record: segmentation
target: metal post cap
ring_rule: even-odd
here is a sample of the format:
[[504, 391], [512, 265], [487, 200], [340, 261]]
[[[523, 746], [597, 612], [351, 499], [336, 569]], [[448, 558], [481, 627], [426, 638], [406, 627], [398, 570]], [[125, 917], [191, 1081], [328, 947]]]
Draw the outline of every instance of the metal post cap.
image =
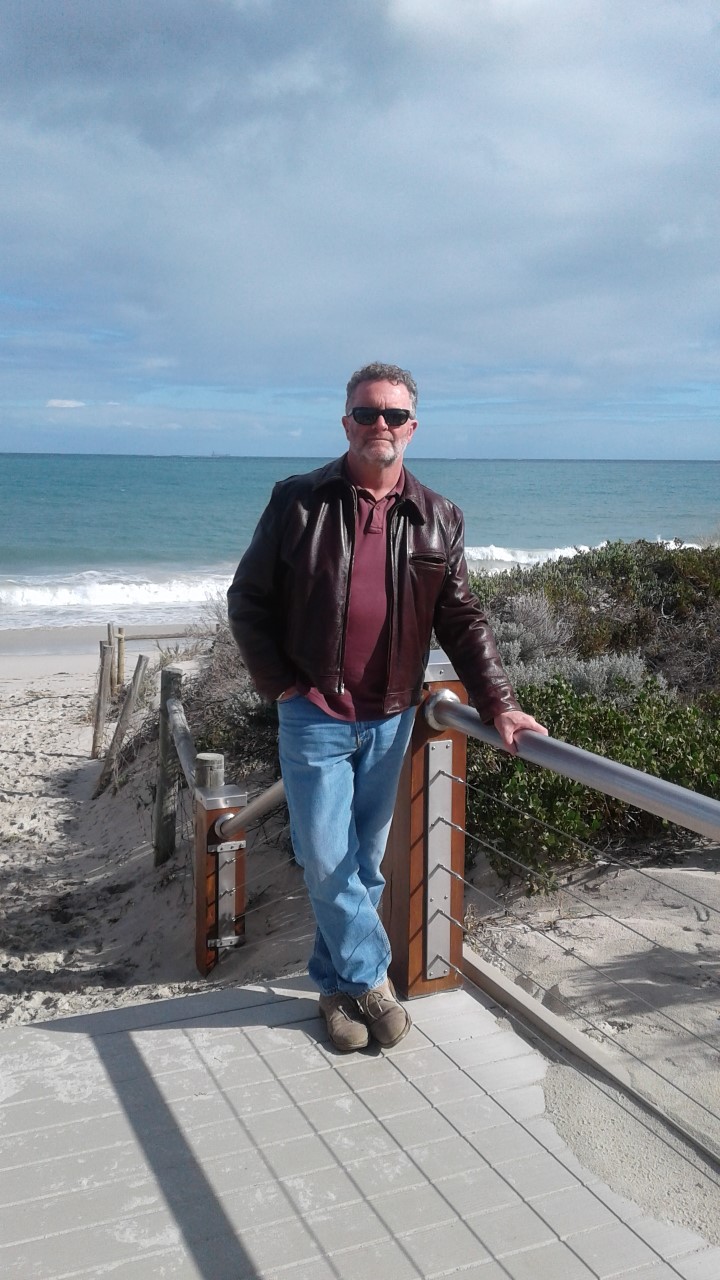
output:
[[449, 689], [442, 688], [430, 695], [424, 704], [424, 713], [427, 721], [431, 728], [437, 731], [442, 730], [445, 726], [437, 721], [434, 714], [435, 710], [439, 703], [444, 702], [460, 703], [460, 699], [456, 693]]

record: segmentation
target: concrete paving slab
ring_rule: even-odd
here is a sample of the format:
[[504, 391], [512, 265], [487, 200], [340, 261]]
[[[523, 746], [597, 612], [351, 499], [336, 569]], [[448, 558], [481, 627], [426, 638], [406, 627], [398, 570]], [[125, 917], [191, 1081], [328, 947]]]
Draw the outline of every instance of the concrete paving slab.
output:
[[331, 1046], [306, 979], [300, 978], [6, 1030], [0, 1037], [0, 1187], [0, 1271], [15, 1280], [65, 1280], [94, 1277], [191, 1280], [378, 1280], [457, 1275], [465, 1280], [565, 1280], [632, 1275], [638, 1280], [719, 1280], [720, 1253], [689, 1232], [655, 1221], [585, 1172], [542, 1113], [544, 1061], [522, 1038], [498, 1026], [491, 1004], [465, 990], [413, 1003], [413, 1031], [393, 1050], [340, 1055]]
[[716, 1280], [720, 1273], [720, 1248], [713, 1248], [702, 1252], [691, 1258], [675, 1260], [673, 1264], [676, 1270], [684, 1280]]

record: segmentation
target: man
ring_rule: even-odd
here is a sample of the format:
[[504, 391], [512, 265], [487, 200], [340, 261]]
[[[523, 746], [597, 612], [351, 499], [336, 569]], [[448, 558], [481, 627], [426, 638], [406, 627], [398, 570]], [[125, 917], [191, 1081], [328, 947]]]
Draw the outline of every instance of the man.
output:
[[396, 1043], [410, 1030], [410, 1019], [387, 977], [391, 950], [377, 910], [384, 884], [381, 868], [403, 758], [410, 738], [433, 628], [484, 721], [492, 721], [510, 750], [519, 730], [546, 731], [519, 708], [485, 617], [468, 587], [461, 512], [450, 502], [420, 484], [403, 466], [403, 454], [416, 429], [416, 385], [411, 375], [397, 366], [373, 363], [353, 374], [348, 384], [344, 428], [349, 447], [345, 456], [311, 473], [287, 478], [276, 485], [228, 594], [231, 628], [259, 693], [278, 702], [280, 758], [297, 861], [302, 867], [318, 928], [308, 972], [320, 990], [320, 1007], [335, 1047], [346, 1052], [366, 1046], [370, 1036], [386, 1047]]

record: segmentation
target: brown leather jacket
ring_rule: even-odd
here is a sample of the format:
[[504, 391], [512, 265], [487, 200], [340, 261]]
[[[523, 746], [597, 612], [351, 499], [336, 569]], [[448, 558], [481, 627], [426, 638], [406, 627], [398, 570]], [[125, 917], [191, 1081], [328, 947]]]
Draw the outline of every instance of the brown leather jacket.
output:
[[[353, 559], [356, 497], [341, 458], [312, 472], [278, 482], [228, 592], [230, 626], [258, 691], [272, 701], [301, 677], [324, 693], [342, 692], [346, 616]], [[388, 667], [384, 714], [393, 714], [419, 702], [432, 630], [448, 655], [484, 721], [491, 721], [499, 712], [519, 707], [502, 665], [489, 624], [469, 587], [463, 549], [463, 514], [451, 502], [422, 485], [406, 469], [404, 494], [388, 515], [392, 591]]]

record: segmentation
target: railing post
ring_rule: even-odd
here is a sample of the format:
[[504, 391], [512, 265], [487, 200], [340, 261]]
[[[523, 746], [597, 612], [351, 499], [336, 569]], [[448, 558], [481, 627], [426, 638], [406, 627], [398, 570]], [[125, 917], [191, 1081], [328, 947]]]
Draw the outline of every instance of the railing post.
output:
[[117, 632], [117, 684], [119, 688], [123, 688], [125, 681], [125, 631], [124, 627], [118, 627]]
[[112, 658], [110, 676], [110, 691], [112, 698], [116, 695], [118, 687], [117, 678], [116, 655], [116, 635], [114, 623], [110, 622], [107, 625], [107, 641], [110, 646]]
[[[418, 707], [411, 743], [403, 767], [396, 806], [383, 867], [386, 883], [382, 904], [383, 922], [390, 940], [393, 956], [390, 974], [400, 995], [411, 998], [454, 988], [462, 984], [462, 929], [445, 918], [463, 919], [463, 884], [441, 868], [446, 865], [460, 876], [464, 876], [465, 787], [448, 781], [443, 774], [452, 774], [464, 781], [466, 770], [466, 735], [452, 730], [433, 731]], [[426, 671], [425, 698], [441, 687], [452, 690], [462, 702], [467, 702], [467, 693], [447, 661], [432, 660]], [[444, 816], [462, 830], [455, 830], [442, 821]]]
[[139, 655], [131, 684], [126, 693], [114, 733], [105, 757], [103, 768], [93, 793], [93, 798], [97, 797], [108, 783], [125, 736], [128, 730], [137, 701], [148, 661], [148, 657], [144, 655]]
[[201, 976], [207, 976], [218, 963], [221, 951], [239, 946], [245, 941], [245, 832], [239, 832], [237, 838], [220, 841], [215, 831], [215, 822], [230, 809], [236, 810], [247, 805], [247, 793], [239, 791], [237, 787], [224, 785], [224, 761], [222, 756], [201, 752], [196, 758], [196, 785], [194, 799], [195, 852], [196, 964]]
[[171, 698], [181, 699], [183, 673], [181, 669], [170, 666], [162, 669], [159, 717], [158, 761], [152, 823], [152, 840], [154, 851], [154, 866], [162, 865], [174, 854], [176, 841], [176, 818], [179, 766], [169, 724], [167, 705]]
[[91, 758], [95, 759], [99, 757], [102, 746], [110, 694], [112, 653], [111, 646], [106, 642], [100, 641], [100, 661], [98, 687], [95, 708], [93, 737], [91, 751]]

